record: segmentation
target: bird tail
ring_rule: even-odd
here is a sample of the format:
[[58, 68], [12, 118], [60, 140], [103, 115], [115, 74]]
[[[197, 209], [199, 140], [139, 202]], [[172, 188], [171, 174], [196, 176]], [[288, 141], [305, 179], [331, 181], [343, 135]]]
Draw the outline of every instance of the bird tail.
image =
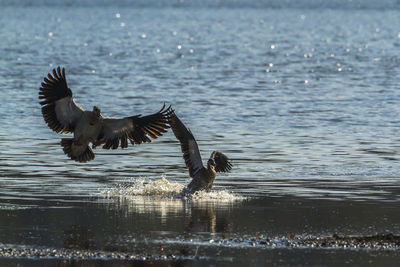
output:
[[85, 162], [93, 160], [95, 158], [94, 154], [92, 150], [89, 146], [84, 147], [84, 145], [79, 145], [75, 144], [72, 138], [63, 138], [60, 143], [63, 148], [64, 153], [73, 160], [80, 162]]

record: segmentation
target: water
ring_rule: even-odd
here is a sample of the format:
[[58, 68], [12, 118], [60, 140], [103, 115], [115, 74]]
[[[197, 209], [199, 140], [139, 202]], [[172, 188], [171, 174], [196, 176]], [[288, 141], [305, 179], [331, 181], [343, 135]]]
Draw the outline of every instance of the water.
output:
[[[338, 236], [362, 236], [391, 233], [399, 235], [399, 173], [400, 57], [400, 25], [398, 4], [387, 1], [380, 6], [367, 2], [352, 4], [336, 1], [337, 6], [319, 9], [312, 0], [299, 7], [292, 0], [277, 7], [254, 1], [243, 7], [240, 1], [217, 8], [212, 4], [195, 3], [176, 7], [167, 1], [163, 9], [157, 5], [143, 8], [134, 5], [62, 5], [28, 5], [10, 6], [7, 1], [0, 2], [4, 5], [0, 10], [0, 225], [1, 265], [82, 264], [120, 264], [131, 265], [131, 260], [169, 264], [264, 264], [355, 264], [397, 264], [399, 256], [398, 249], [319, 249], [310, 247], [292, 248], [284, 242], [293, 235], [300, 239]], [[204, 162], [215, 149], [221, 150], [233, 160], [232, 173], [218, 175], [211, 193], [202, 193], [191, 199], [181, 199], [178, 192], [189, 181], [178, 143], [170, 131], [150, 144], [136, 146], [123, 150], [95, 150], [96, 160], [82, 165], [67, 159], [59, 143], [62, 136], [51, 131], [44, 122], [38, 102], [38, 90], [43, 77], [58, 64], [66, 68], [67, 80], [77, 102], [86, 109], [99, 106], [105, 116], [127, 116], [154, 113], [165, 103], [172, 104], [181, 120], [195, 133]], [[251, 241], [260, 236], [272, 240], [271, 246]], [[12, 257], [1, 251], [8, 249], [20, 250]], [[33, 252], [34, 248], [43, 251], [43, 256]], [[89, 255], [92, 251], [104, 253], [97, 256]], [[47, 250], [55, 251], [53, 256], [48, 255]]]

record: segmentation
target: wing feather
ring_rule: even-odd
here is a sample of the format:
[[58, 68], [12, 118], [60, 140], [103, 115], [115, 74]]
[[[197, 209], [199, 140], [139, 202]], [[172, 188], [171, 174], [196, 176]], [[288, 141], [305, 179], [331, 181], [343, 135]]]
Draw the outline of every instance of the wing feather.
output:
[[120, 145], [121, 148], [126, 148], [128, 145], [127, 139], [132, 145], [151, 142], [150, 138], [155, 139], [158, 137], [163, 135], [169, 127], [168, 123], [169, 121], [169, 117], [172, 111], [171, 107], [165, 108], [165, 104], [159, 112], [146, 116], [138, 115], [119, 119], [115, 118], [104, 118], [102, 128], [99, 136], [97, 139], [96, 145], [104, 143], [103, 148], [106, 149], [116, 149]]
[[200, 152], [196, 141], [193, 135], [190, 130], [186, 128], [179, 118], [177, 117], [175, 113], [172, 113], [170, 121], [170, 124], [174, 134], [180, 142], [184, 160], [186, 165], [189, 170], [190, 177], [194, 178], [197, 172], [204, 168], [202, 161]]
[[53, 131], [66, 133], [73, 132], [76, 125], [83, 113], [83, 109], [75, 103], [72, 97], [72, 91], [68, 88], [65, 76], [65, 69], [58, 68], [52, 70], [53, 76], [49, 73], [44, 79], [39, 90], [39, 99], [42, 100], [39, 105], [42, 105], [42, 114], [46, 123]]

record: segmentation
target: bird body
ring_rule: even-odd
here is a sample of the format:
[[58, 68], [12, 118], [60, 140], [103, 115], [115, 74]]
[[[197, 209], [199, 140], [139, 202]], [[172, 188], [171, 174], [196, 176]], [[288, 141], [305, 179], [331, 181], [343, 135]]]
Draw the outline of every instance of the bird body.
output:
[[207, 163], [207, 167], [204, 167], [196, 140], [191, 132], [181, 121], [173, 111], [170, 117], [170, 125], [176, 138], [180, 141], [181, 148], [186, 165], [189, 170], [189, 175], [193, 178], [189, 185], [184, 189], [184, 193], [193, 193], [200, 190], [210, 190], [216, 177], [216, 172], [229, 172], [233, 165], [230, 163], [229, 158], [219, 151], [213, 151]]
[[85, 111], [80, 119], [77, 123], [74, 133], [74, 139], [78, 141], [83, 143], [87, 143], [96, 141], [95, 137], [99, 136], [102, 127], [102, 123], [101, 122], [103, 118], [102, 117], [98, 118], [96, 116], [93, 112], [89, 111]]
[[52, 130], [63, 133], [74, 133], [74, 138], [64, 138], [60, 141], [64, 152], [72, 159], [81, 162], [86, 162], [94, 159], [94, 153], [88, 144], [92, 143], [92, 148], [102, 144], [104, 149], [116, 149], [120, 146], [122, 149], [128, 147], [128, 139], [132, 145], [151, 142], [150, 138], [154, 139], [166, 132], [171, 111], [171, 107], [165, 108], [165, 104], [159, 112], [146, 116], [137, 115], [123, 118], [113, 118], [103, 117], [99, 108], [95, 105], [92, 111], [84, 110], [78, 105], [77, 105], [72, 97], [72, 92], [67, 85], [64, 67], [61, 71], [60, 67], [53, 70], [53, 75], [49, 74], [45, 77], [39, 92], [39, 99], [41, 99], [42, 113], [45, 121]]
[[191, 192], [193, 192], [201, 190], [210, 190], [213, 184], [216, 177], [216, 172], [214, 168], [209, 164], [208, 164], [207, 168], [204, 167], [197, 172], [194, 176], [192, 180], [186, 188], [186, 191]]
[[[98, 116], [92, 111], [84, 111], [81, 117], [77, 122], [75, 127], [73, 139], [67, 138], [63, 138], [61, 143], [64, 148], [64, 152], [68, 155], [73, 159], [79, 159], [80, 155], [84, 156], [83, 161], [87, 161], [92, 159], [92, 155], [94, 159], [94, 154], [88, 144], [97, 142], [95, 137], [98, 137], [101, 131], [103, 118]], [[87, 155], [86, 156], [85, 151], [87, 151]]]

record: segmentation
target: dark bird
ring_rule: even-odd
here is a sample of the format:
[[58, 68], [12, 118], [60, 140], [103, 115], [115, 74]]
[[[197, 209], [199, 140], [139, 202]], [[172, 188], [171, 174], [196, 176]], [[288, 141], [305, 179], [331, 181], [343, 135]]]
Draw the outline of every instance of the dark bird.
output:
[[184, 192], [191, 193], [201, 190], [209, 190], [211, 188], [216, 176], [216, 172], [228, 172], [232, 169], [232, 165], [228, 157], [219, 151], [213, 151], [207, 163], [207, 167], [204, 167], [202, 161], [198, 145], [191, 131], [185, 127], [185, 126], [173, 111], [172, 112], [170, 118], [170, 125], [176, 138], [180, 141], [181, 148], [186, 165], [189, 170], [189, 175], [193, 178], [189, 185], [185, 188]]
[[92, 143], [92, 148], [103, 144], [102, 148], [108, 149], [127, 148], [129, 139], [131, 145], [151, 142], [150, 137], [154, 139], [166, 132], [169, 127], [168, 122], [172, 111], [171, 107], [166, 108], [163, 106], [159, 112], [146, 116], [137, 115], [123, 118], [111, 118], [103, 117], [98, 107], [94, 106], [92, 111], [84, 110], [76, 104], [72, 96], [72, 91], [68, 88], [64, 68], [61, 70], [59, 66], [57, 69], [53, 69], [53, 75], [49, 74], [45, 77], [39, 92], [40, 105], [42, 105], [42, 113], [45, 121], [50, 129], [58, 133], [74, 133], [74, 138], [63, 138], [61, 141], [64, 153], [74, 160], [80, 162], [86, 162], [94, 159], [94, 154], [88, 143]]

